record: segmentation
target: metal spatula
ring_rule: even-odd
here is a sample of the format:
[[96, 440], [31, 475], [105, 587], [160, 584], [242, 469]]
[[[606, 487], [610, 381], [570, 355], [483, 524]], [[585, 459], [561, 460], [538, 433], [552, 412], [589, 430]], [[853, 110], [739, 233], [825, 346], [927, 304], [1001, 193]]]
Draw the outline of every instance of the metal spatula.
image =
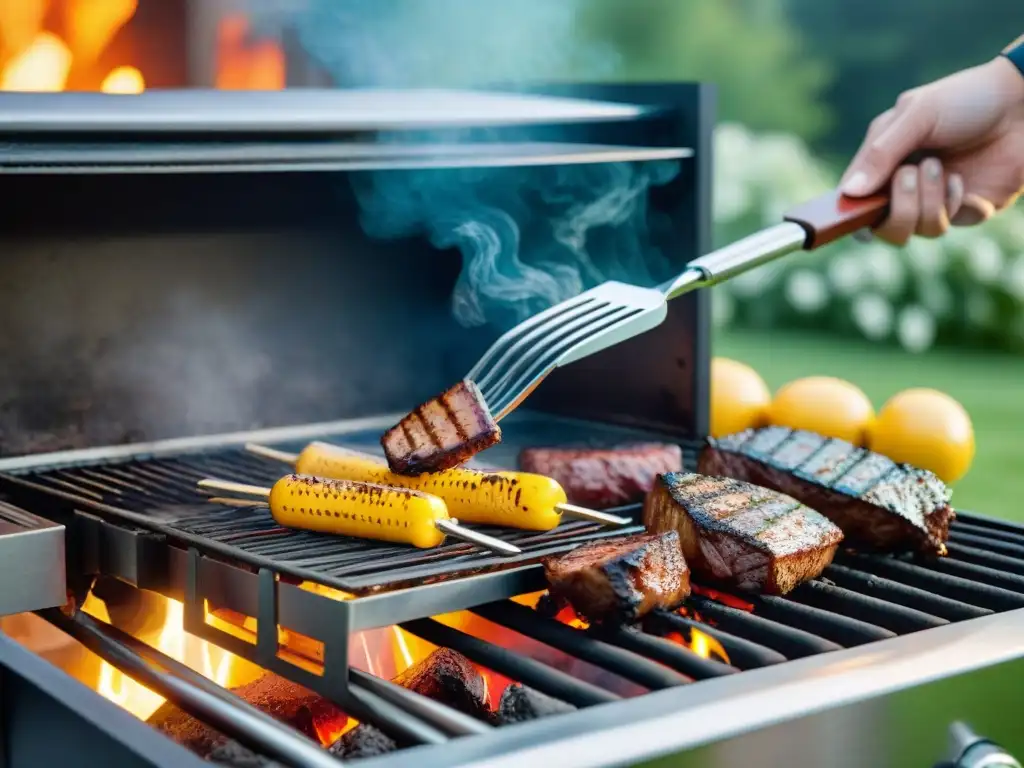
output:
[[863, 228], [878, 226], [886, 217], [889, 204], [888, 195], [853, 199], [833, 192], [795, 208], [785, 216], [783, 222], [691, 262], [681, 275], [655, 288], [645, 288], [609, 281], [534, 316], [501, 336], [465, 378], [476, 383], [494, 420], [498, 421], [516, 408], [551, 371], [650, 330], [663, 322], [667, 314], [667, 301], [695, 289], [711, 286], [798, 250], [813, 250]]

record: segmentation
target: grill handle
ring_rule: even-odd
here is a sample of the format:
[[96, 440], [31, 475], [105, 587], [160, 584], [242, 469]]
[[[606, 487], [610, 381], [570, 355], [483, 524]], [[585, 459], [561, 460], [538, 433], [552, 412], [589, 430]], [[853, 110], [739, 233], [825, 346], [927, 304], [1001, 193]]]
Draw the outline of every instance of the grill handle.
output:
[[954, 722], [950, 728], [950, 744], [949, 759], [936, 765], [935, 768], [1022, 768], [1020, 762], [998, 745], [974, 732], [969, 726], [961, 722]]
[[797, 224], [805, 230], [807, 238], [803, 246], [805, 250], [814, 250], [862, 229], [876, 227], [887, 218], [891, 197], [887, 194], [879, 194], [862, 198], [851, 198], [835, 190], [796, 207], [785, 214], [785, 221]]

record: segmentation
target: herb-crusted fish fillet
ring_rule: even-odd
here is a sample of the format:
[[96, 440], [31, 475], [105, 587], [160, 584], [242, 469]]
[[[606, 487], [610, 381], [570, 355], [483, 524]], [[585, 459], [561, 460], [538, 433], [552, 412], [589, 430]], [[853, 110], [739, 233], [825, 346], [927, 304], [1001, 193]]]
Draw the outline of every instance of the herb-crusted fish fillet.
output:
[[622, 537], [593, 542], [557, 557], [549, 558], [544, 565], [552, 597], [569, 601], [577, 614], [592, 622], [633, 622], [654, 609], [677, 607], [690, 593], [689, 570], [682, 554], [678, 534], [671, 532]]
[[950, 505], [951, 491], [939, 478], [930, 472], [894, 462], [886, 457], [840, 440], [782, 427], [768, 427], [710, 441], [700, 457], [699, 472], [743, 480], [788, 494], [824, 514], [841, 528], [849, 541], [886, 551], [918, 550], [926, 553], [944, 555], [949, 526], [956, 514]]
[[472, 381], [464, 380], [438, 396], [420, 405], [382, 436], [381, 443], [391, 471], [406, 475], [417, 475], [429, 472], [438, 472], [459, 466], [481, 451], [501, 441], [501, 430], [491, 415], [476, 385]]
[[801, 583], [816, 578], [831, 562], [843, 535], [840, 529], [823, 516], [788, 496], [736, 480], [686, 473], [669, 473], [659, 477], [657, 484], [644, 503], [644, 523], [650, 532], [678, 531], [684, 557], [696, 575], [730, 584], [741, 590], [771, 594], [786, 594]]

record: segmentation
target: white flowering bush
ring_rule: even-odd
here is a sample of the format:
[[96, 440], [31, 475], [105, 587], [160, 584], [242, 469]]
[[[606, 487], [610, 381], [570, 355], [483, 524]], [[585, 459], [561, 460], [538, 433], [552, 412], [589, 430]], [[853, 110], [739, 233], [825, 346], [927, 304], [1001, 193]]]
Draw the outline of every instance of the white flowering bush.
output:
[[[815, 252], [787, 257], [716, 287], [714, 303], [715, 325], [764, 328], [777, 327], [805, 328], [857, 335], [875, 342], [897, 344], [912, 352], [923, 352], [939, 342], [995, 346], [1024, 351], [1024, 209], [1017, 207], [976, 228], [955, 228], [944, 238], [935, 241], [916, 237], [902, 249], [876, 241], [865, 244], [848, 238]], [[716, 132], [715, 225], [718, 246], [779, 222], [786, 210], [834, 187], [838, 181], [836, 170], [815, 159], [799, 139], [784, 135], [756, 135], [737, 125], [721, 125]]]

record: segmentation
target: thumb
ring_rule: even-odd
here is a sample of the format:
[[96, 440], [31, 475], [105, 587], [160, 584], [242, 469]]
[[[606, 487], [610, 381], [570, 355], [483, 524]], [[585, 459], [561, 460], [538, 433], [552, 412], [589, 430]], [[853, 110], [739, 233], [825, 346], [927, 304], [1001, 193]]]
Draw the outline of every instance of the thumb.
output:
[[865, 196], [876, 192], [889, 181], [897, 169], [911, 153], [920, 148], [931, 131], [931, 121], [926, 110], [918, 108], [908, 110], [896, 116], [888, 126], [867, 144], [854, 160], [846, 174], [841, 192], [853, 196]]

